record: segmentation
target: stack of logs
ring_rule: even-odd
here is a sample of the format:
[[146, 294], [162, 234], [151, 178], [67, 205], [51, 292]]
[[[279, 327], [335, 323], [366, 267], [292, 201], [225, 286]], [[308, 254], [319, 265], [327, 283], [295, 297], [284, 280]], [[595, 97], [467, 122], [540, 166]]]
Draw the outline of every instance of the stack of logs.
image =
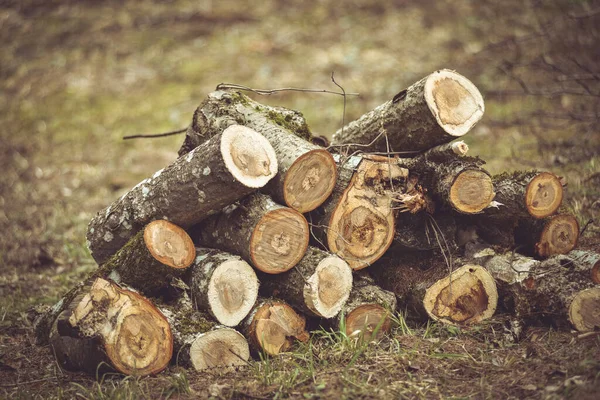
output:
[[263, 105], [236, 91], [216, 90], [197, 108], [176, 162], [150, 176], [94, 217], [88, 228], [88, 247], [100, 267], [34, 321], [37, 343], [50, 343], [61, 367], [93, 373], [106, 369], [136, 375], [159, 373], [171, 362], [199, 369], [244, 365], [253, 353], [274, 355], [289, 350], [295, 340], [308, 341], [307, 318], [315, 319], [360, 340], [378, 339], [391, 329], [394, 310], [455, 325], [475, 324], [491, 317], [499, 305], [522, 321], [550, 321], [558, 326], [569, 322], [580, 332], [600, 327], [600, 255], [574, 250], [580, 232], [576, 218], [561, 209], [563, 186], [559, 178], [548, 172], [529, 171], [490, 176], [480, 159], [466, 156], [468, 145], [456, 139], [468, 133], [484, 114], [483, 97], [469, 80], [453, 71], [442, 70], [425, 77], [380, 106], [336, 132], [330, 145], [314, 138], [300, 112]]

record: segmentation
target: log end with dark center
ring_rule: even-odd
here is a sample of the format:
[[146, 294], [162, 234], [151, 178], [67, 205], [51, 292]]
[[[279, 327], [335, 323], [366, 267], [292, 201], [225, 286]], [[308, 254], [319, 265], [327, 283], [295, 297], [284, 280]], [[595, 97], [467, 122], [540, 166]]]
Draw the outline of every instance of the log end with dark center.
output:
[[337, 256], [330, 256], [322, 259], [319, 263], [313, 275], [307, 277], [303, 292], [304, 300], [307, 307], [317, 315], [326, 318], [331, 318], [338, 314], [348, 299], [352, 286], [352, 270], [346, 262]]
[[431, 318], [447, 323], [459, 325], [466, 325], [480, 322], [489, 318], [493, 315], [496, 309], [498, 298], [497, 288], [494, 279], [483, 267], [475, 265], [466, 265], [455, 270], [448, 276], [436, 282], [426, 290], [423, 302], [425, 309]]
[[259, 285], [257, 277], [251, 266], [243, 260], [234, 258], [226, 261], [219, 265], [214, 271], [210, 279], [208, 287], [208, 301], [211, 312], [220, 323], [227, 326], [237, 326], [248, 314], [254, 305], [258, 296], [258, 289]]
[[250, 252], [254, 266], [265, 273], [276, 274], [287, 271], [296, 265], [302, 258], [307, 251], [310, 233], [308, 223], [302, 214], [289, 208], [279, 208], [265, 214], [255, 227], [250, 240]]
[[527, 186], [525, 197], [526, 207], [530, 214], [535, 218], [543, 218], [551, 215], [555, 213], [561, 205], [563, 197], [563, 189], [560, 180], [554, 174], [543, 172], [534, 177]]
[[190, 347], [190, 357], [192, 365], [196, 371], [211, 369], [222, 371], [227, 370], [231, 367], [246, 365], [250, 356], [250, 352], [248, 343], [244, 336], [235, 330], [230, 328], [218, 328], [201, 335], [193, 341]]
[[550, 219], [545, 225], [538, 241], [535, 245], [535, 252], [539, 257], [544, 258], [559, 254], [565, 254], [574, 249], [577, 243], [579, 236], [579, 225], [577, 220], [573, 215], [567, 214], [561, 214], [550, 218]]
[[458, 137], [463, 135], [470, 131], [473, 126], [480, 120], [484, 112], [484, 102], [480, 92], [474, 84], [463, 76], [455, 72], [448, 70], [441, 70], [433, 73], [428, 77], [424, 87], [425, 98], [430, 109], [441, 128], [450, 135]]
[[305, 213], [313, 210], [320, 206], [331, 194], [335, 186], [337, 174], [337, 166], [331, 154], [327, 150], [319, 149], [307, 152], [297, 159], [288, 170], [285, 177], [284, 188], [283, 194], [286, 205], [302, 213]]
[[190, 237], [183, 229], [176, 225], [165, 220], [157, 220], [149, 223], [144, 230], [144, 241], [146, 246], [154, 258], [163, 264], [173, 268], [180, 269], [186, 268], [191, 265], [196, 255], [194, 243]]
[[309, 338], [309, 334], [305, 329], [306, 321], [304, 317], [296, 312], [288, 305], [283, 302], [274, 300], [266, 302], [258, 308], [250, 324], [249, 333], [252, 337], [253, 342], [258, 344], [261, 350], [271, 355], [276, 355], [280, 353], [289, 350], [295, 339], [306, 342]]
[[579, 331], [583, 332], [590, 331], [594, 331], [600, 329], [600, 287], [594, 287], [579, 292], [573, 299], [569, 307], [569, 318], [574, 327]]
[[353, 310], [345, 316], [345, 323], [346, 335], [350, 337], [356, 337], [366, 341], [377, 340], [381, 338], [391, 330], [391, 323], [390, 314], [388, 310], [378, 304], [363, 304]]
[[454, 181], [450, 189], [450, 201], [453, 207], [459, 212], [466, 214], [475, 214], [480, 212], [489, 206], [495, 195], [491, 177], [485, 172], [478, 170], [467, 170], [460, 173]]
[[[252, 129], [241, 125], [231, 125], [223, 131], [220, 147], [221, 154], [225, 164], [231, 174], [241, 183], [248, 187], [257, 188], [263, 187], [267, 183], [276, 175], [278, 168], [277, 158], [274, 149], [266, 138]], [[207, 170], [202, 174], [209, 174], [212, 172]]]

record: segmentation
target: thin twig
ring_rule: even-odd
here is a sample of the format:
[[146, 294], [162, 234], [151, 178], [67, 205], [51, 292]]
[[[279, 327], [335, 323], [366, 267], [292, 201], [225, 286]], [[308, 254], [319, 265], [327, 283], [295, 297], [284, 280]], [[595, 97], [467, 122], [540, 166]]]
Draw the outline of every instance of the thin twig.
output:
[[261, 95], [269, 95], [281, 92], [290, 91], [312, 93], [322, 93], [333, 94], [343, 96], [359, 96], [359, 93], [343, 93], [321, 89], [294, 88], [294, 87], [283, 88], [273, 89], [256, 89], [248, 87], [243, 85], [228, 83], [220, 83], [216, 88], [216, 90], [224, 90], [231, 89], [236, 90], [249, 91]]
[[140, 134], [136, 135], [124, 136], [122, 139], [124, 140], [140, 138], [154, 138], [170, 136], [183, 133], [187, 131], [187, 128], [183, 128], [178, 130], [162, 133], [156, 134]]
[[346, 93], [344, 88], [339, 84], [335, 81], [334, 75], [334, 71], [332, 71], [331, 75], [331, 79], [333, 83], [341, 89], [343, 94], [343, 107], [342, 122], [341, 133], [343, 137], [343, 133], [345, 125], [346, 105]]

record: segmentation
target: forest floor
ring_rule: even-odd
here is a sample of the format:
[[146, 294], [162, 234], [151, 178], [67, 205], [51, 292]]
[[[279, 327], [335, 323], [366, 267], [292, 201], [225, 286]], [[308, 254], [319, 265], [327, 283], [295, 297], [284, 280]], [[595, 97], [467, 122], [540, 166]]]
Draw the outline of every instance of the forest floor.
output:
[[[592, 51], [578, 51], [593, 85], [597, 84], [598, 21], [589, 2], [558, 1], [551, 9], [511, 0], [497, 4], [493, 1], [415, 2], [335, 1], [263, 1], [243, 9], [235, 1], [59, 1], [27, 0], [0, 2], [0, 247], [0, 398], [266, 398], [595, 398], [600, 390], [600, 335], [580, 337], [575, 333], [547, 327], [529, 327], [518, 343], [504, 333], [501, 314], [496, 321], [468, 329], [406, 322], [401, 318], [389, 338], [367, 346], [353, 343], [340, 334], [319, 330], [310, 342], [278, 357], [255, 361], [237, 371], [219, 374], [187, 372], [174, 367], [155, 377], [139, 378], [108, 376], [98, 379], [59, 370], [50, 348], [33, 346], [28, 312], [34, 305], [53, 304], [63, 293], [96, 267], [84, 243], [87, 224], [93, 215], [138, 182], [175, 159], [182, 136], [150, 140], [122, 141], [124, 135], [169, 131], [187, 126], [195, 108], [218, 83], [229, 82], [260, 88], [297, 87], [335, 90], [330, 73], [348, 92], [360, 92], [360, 97], [348, 97], [345, 116], [343, 99], [339, 96], [289, 92], [256, 100], [302, 111], [314, 132], [328, 136], [342, 125], [390, 98], [405, 87], [438, 68], [454, 69], [470, 78], [486, 96], [486, 116], [465, 139], [473, 152], [486, 160], [490, 172], [538, 168], [566, 177], [568, 188], [565, 207], [576, 214], [583, 227], [591, 218], [580, 245], [600, 251], [600, 142], [597, 89], [563, 69], [558, 79], [551, 80], [534, 64], [540, 60], [558, 71], [556, 54], [568, 54], [568, 37]], [[574, 87], [547, 88], [546, 83], [564, 82], [574, 76]], [[572, 19], [581, 31], [571, 30]]]

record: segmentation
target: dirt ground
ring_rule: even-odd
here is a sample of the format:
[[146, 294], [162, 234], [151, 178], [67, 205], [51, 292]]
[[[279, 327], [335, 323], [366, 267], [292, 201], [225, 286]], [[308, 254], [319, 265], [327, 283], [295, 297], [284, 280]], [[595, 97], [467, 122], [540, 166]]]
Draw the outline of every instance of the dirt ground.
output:
[[565, 208], [576, 214], [582, 227], [587, 225], [581, 246], [600, 251], [600, 60], [599, 45], [600, 9], [597, 3], [584, 1], [408, 1], [264, 1], [248, 4], [232, 1], [135, 1], [11, 0], [0, 2], [0, 311], [0, 398], [260, 398], [598, 398], [600, 391], [600, 335], [581, 338], [575, 333], [547, 327], [529, 327], [517, 343], [504, 331], [503, 316], [485, 325], [467, 329], [399, 321], [390, 338], [368, 346], [353, 343], [338, 334], [317, 329], [311, 342], [279, 357], [255, 361], [236, 372], [199, 374], [172, 368], [158, 376], [145, 378], [103, 377], [98, 380], [79, 374], [60, 371], [49, 348], [32, 345], [28, 312], [34, 305], [53, 304], [65, 291], [96, 267], [85, 245], [86, 225], [93, 215], [138, 182], [175, 159], [182, 136], [150, 140], [123, 141], [121, 136], [179, 129], [187, 125], [197, 104], [221, 81], [259, 88], [301, 87], [333, 90], [331, 72], [347, 92], [360, 92], [360, 97], [348, 97], [345, 116], [343, 100], [340, 96], [288, 92], [256, 100], [301, 110], [315, 132], [328, 136], [342, 125], [390, 98], [397, 92], [438, 68], [452, 68], [467, 76], [480, 88], [486, 100], [486, 116], [465, 139], [473, 152], [487, 160], [490, 172], [535, 168], [552, 171], [568, 180]]

